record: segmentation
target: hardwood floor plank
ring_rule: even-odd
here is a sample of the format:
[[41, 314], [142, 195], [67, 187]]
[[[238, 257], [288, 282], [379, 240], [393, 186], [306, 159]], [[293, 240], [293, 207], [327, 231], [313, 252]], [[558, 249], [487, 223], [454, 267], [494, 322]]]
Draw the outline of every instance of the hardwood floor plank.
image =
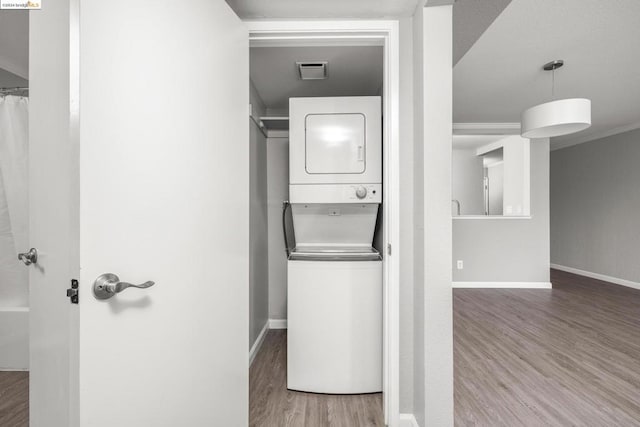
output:
[[250, 427], [373, 427], [384, 426], [384, 418], [381, 393], [358, 395], [329, 395], [291, 391], [286, 389], [286, 330], [270, 330], [267, 335], [260, 351], [256, 357], [250, 371]]
[[4, 372], [0, 371], [0, 426], [5, 427], [28, 427], [29, 423], [28, 388], [29, 375], [28, 372]]
[[566, 273], [552, 270], [553, 290], [530, 290], [454, 289], [454, 346], [455, 418], [457, 426], [535, 426], [539, 425], [562, 426], [640, 426], [640, 291]]

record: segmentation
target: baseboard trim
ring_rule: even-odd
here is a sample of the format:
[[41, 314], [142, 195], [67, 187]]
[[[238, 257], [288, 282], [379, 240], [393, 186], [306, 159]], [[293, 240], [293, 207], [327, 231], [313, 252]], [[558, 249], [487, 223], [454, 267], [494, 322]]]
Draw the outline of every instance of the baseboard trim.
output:
[[507, 289], [511, 288], [516, 289], [552, 289], [552, 284], [549, 282], [453, 282], [452, 285], [453, 288], [492, 288]]
[[409, 413], [399, 414], [399, 427], [419, 427], [419, 426], [416, 419], [414, 415]]
[[263, 343], [267, 333], [269, 329], [269, 321], [266, 321], [260, 333], [253, 344], [250, 350], [249, 355], [249, 367], [252, 364]]
[[269, 319], [269, 329], [287, 329], [287, 319]]
[[566, 272], [599, 280], [611, 283], [636, 289], [640, 289], [640, 283], [624, 279], [614, 277], [598, 273], [583, 270], [575, 268], [551, 263], [550, 268]]

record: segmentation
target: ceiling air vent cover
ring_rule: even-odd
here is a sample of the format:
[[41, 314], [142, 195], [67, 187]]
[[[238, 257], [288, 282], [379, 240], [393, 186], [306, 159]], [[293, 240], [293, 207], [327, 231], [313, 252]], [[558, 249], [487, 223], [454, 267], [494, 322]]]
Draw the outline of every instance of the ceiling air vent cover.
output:
[[328, 61], [314, 61], [312, 62], [296, 62], [299, 74], [301, 80], [317, 80], [326, 79], [328, 76]]

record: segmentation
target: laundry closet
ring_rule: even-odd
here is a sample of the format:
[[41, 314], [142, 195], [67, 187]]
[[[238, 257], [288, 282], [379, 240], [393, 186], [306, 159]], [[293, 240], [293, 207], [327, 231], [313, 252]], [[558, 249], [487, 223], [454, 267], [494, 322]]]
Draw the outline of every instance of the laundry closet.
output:
[[341, 395], [383, 392], [383, 381], [384, 221], [383, 106], [384, 46], [361, 43], [314, 43], [310, 46], [261, 41], [250, 48], [251, 207], [250, 314], [250, 359], [255, 360], [268, 329], [286, 329], [287, 390]]

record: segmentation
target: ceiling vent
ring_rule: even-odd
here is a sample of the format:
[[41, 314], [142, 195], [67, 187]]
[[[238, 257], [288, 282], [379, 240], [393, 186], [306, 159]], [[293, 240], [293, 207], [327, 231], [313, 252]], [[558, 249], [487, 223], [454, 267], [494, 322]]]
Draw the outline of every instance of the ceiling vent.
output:
[[328, 76], [328, 61], [314, 61], [312, 62], [296, 62], [299, 74], [301, 80], [317, 80], [326, 79]]

